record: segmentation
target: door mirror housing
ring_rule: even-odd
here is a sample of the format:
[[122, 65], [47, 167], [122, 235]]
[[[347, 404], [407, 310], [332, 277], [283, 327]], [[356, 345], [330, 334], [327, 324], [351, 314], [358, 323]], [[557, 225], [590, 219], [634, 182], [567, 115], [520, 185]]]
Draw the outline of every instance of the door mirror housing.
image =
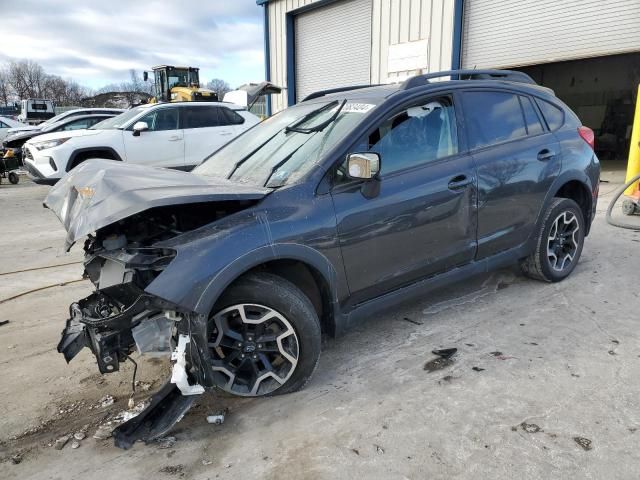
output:
[[140, 136], [141, 132], [150, 130], [149, 129], [148, 123], [141, 121], [134, 123], [133, 130], [133, 136]]
[[367, 152], [363, 153], [352, 153], [347, 156], [347, 176], [352, 179], [367, 180], [378, 178], [379, 172], [380, 172], [381, 158], [379, 154], [374, 152]]
[[148, 78], [148, 73], [147, 71], [143, 71], [143, 81], [146, 82], [147, 82], [149, 77]]

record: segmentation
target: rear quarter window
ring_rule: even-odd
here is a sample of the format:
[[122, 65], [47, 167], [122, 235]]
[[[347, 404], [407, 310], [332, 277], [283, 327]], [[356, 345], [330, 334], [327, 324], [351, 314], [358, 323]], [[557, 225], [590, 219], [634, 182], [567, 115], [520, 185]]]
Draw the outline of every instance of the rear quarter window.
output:
[[236, 125], [243, 124], [245, 120], [242, 116], [237, 113], [229, 108], [224, 107], [220, 109], [226, 121], [226, 124], [231, 125]]
[[564, 114], [563, 110], [557, 107], [549, 102], [536, 98], [535, 100], [541, 111], [549, 129], [552, 131], [556, 130], [562, 126], [564, 122]]
[[520, 96], [521, 103], [525, 117], [527, 128], [529, 135], [536, 135], [542, 133], [544, 130], [540, 119], [530, 99], [524, 96]]

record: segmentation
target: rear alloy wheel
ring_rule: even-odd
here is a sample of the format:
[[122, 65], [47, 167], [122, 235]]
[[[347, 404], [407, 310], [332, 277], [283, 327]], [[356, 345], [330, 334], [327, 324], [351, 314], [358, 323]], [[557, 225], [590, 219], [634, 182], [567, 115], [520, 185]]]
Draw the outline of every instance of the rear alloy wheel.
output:
[[294, 285], [280, 277], [263, 272], [239, 280], [225, 293], [216, 307], [210, 321], [209, 347], [212, 367], [218, 387], [232, 394], [242, 396], [260, 396], [291, 392], [301, 388], [308, 380], [317, 364], [320, 351], [320, 329], [316, 312], [307, 297]]
[[580, 232], [580, 225], [575, 214], [569, 211], [566, 211], [557, 216], [551, 227], [547, 241], [547, 254], [550, 265], [552, 269], [558, 272], [563, 272], [565, 268], [569, 267], [574, 260], [580, 246], [577, 238]]
[[522, 269], [525, 274], [533, 278], [549, 282], [557, 282], [567, 277], [574, 269], [580, 257], [583, 246], [585, 229], [582, 211], [574, 200], [562, 198], [555, 198], [545, 214], [536, 239], [536, 250], [528, 257], [521, 262]]

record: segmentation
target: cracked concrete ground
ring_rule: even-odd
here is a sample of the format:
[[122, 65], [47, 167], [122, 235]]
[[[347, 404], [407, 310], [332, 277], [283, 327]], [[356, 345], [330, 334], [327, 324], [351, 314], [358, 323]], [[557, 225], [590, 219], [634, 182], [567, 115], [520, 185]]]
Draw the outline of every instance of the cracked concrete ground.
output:
[[[640, 465], [640, 380], [640, 337], [637, 326], [640, 303], [640, 233], [616, 229], [604, 223], [604, 209], [623, 172], [606, 171], [595, 225], [574, 275], [560, 284], [545, 284], [523, 278], [514, 268], [483, 275], [426, 296], [423, 300], [374, 318], [340, 338], [326, 342], [317, 372], [303, 392], [259, 400], [208, 395], [174, 428], [175, 445], [137, 445], [127, 452], [114, 448], [111, 440], [96, 440], [91, 437], [102, 417], [126, 408], [132, 370], [127, 364], [121, 373], [101, 377], [88, 350], [67, 366], [55, 350], [69, 303], [91, 291], [86, 281], [48, 288], [0, 304], [0, 319], [11, 323], [0, 327], [0, 397], [4, 406], [0, 422], [0, 456], [3, 479], [147, 478], [339, 478], [636, 478]], [[80, 249], [63, 256], [61, 249], [64, 232], [53, 215], [40, 206], [47, 189], [25, 182], [16, 186], [0, 186], [0, 273], [79, 261]], [[0, 300], [36, 288], [78, 279], [82, 268], [77, 264], [0, 276]], [[458, 347], [452, 363], [432, 372], [423, 369], [434, 348]], [[163, 382], [167, 366], [143, 359], [139, 378], [156, 388]], [[87, 426], [88, 435], [77, 449], [48, 447], [60, 436]], [[218, 426], [206, 424], [206, 415], [228, 407], [226, 422]], [[107, 393], [117, 398], [113, 406], [91, 408]], [[18, 465], [10, 459], [20, 453]], [[137, 400], [149, 394], [139, 391]]]

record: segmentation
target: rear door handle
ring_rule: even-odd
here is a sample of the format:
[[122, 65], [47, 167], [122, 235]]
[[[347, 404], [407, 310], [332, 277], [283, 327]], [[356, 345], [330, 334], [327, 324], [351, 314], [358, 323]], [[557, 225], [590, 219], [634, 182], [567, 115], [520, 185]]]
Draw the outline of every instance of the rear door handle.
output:
[[229, 136], [233, 135], [233, 132], [227, 131], [223, 131], [219, 134], [222, 136]]
[[469, 177], [465, 175], [461, 174], [454, 177], [449, 181], [448, 186], [449, 189], [454, 191], [464, 189], [473, 182], [473, 178]]
[[169, 137], [168, 141], [176, 141], [181, 140], [181, 137], [177, 135], [176, 135]]
[[538, 160], [543, 161], [549, 160], [555, 156], [555, 152], [547, 148], [545, 148], [538, 153], [537, 158]]

